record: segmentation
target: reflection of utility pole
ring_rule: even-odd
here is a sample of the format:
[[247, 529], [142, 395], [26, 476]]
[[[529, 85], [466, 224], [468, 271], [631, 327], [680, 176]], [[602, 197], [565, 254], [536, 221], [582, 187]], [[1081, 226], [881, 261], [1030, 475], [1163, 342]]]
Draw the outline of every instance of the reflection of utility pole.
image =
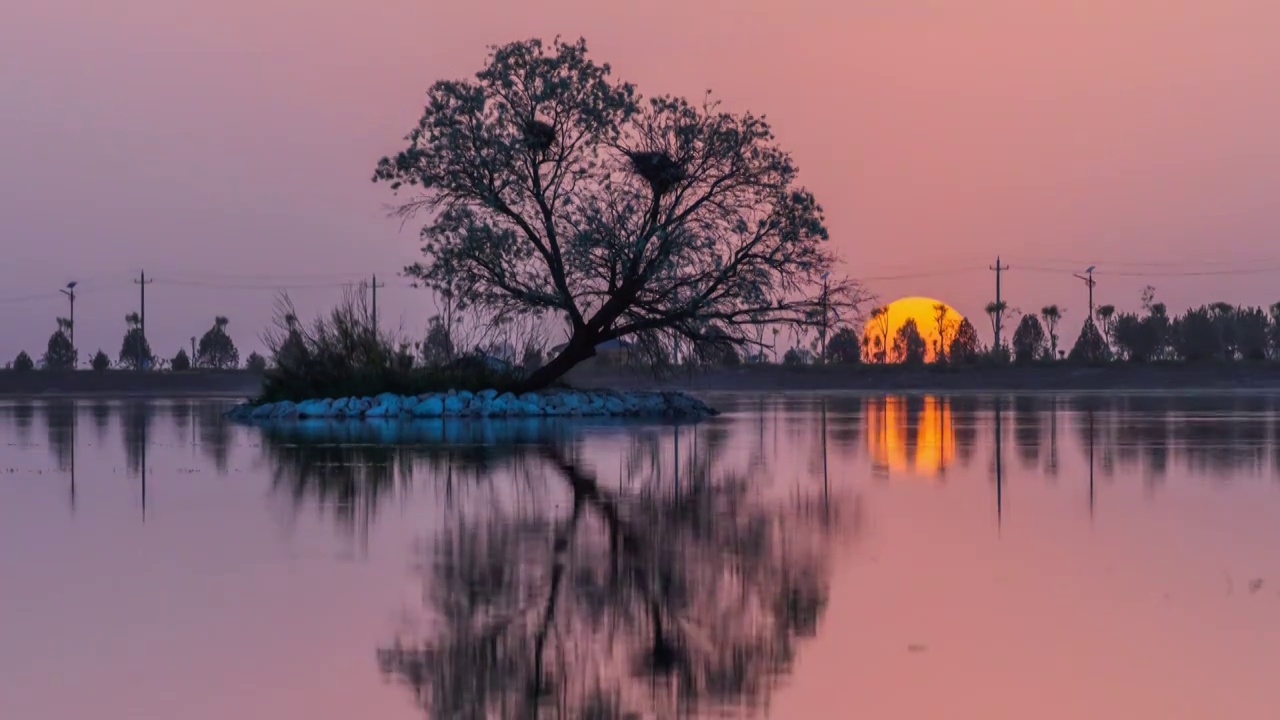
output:
[[995, 464], [997, 491], [997, 513], [998, 531], [1002, 526], [1002, 501], [1003, 489], [1002, 466], [1002, 398], [998, 396], [995, 399]]
[[1095, 500], [1094, 465], [1094, 412], [1092, 408], [1088, 412], [1089, 442], [1089, 509], [1091, 524], [1094, 516]]
[[1094, 310], [1093, 289], [1096, 283], [1092, 276], [1096, 266], [1091, 266], [1085, 271], [1086, 275], [1074, 274], [1075, 277], [1085, 282], [1088, 288], [1089, 298], [1089, 319], [1092, 319], [1094, 315]]
[[827, 402], [825, 398], [822, 400], [821, 411], [822, 455], [823, 465], [823, 503], [824, 519], [829, 521], [829, 486], [828, 463], [827, 434]]
[[[997, 256], [995, 265], [988, 268], [995, 272], [996, 282], [996, 297], [995, 302], [998, 307], [1002, 301], [1001, 292], [1001, 274], [1003, 270], [1009, 270], [1011, 266], [1005, 265], [1001, 265], [1000, 257]], [[998, 352], [1001, 347], [1000, 340], [1000, 333], [1002, 322], [1003, 310], [998, 310], [1001, 316], [994, 325], [994, 347]]]
[[71, 449], [70, 482], [70, 509], [73, 516], [75, 514], [76, 504], [75, 456], [77, 439], [76, 434], [76, 427], [78, 423], [78, 409], [76, 406], [76, 401], [72, 400], [71, 427]]

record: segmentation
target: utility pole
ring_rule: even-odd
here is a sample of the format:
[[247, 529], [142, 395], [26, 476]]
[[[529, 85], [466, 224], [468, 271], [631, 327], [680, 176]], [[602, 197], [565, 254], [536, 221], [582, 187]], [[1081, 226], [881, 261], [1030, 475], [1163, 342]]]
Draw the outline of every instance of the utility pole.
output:
[[74, 353], [75, 347], [74, 332], [75, 320], [74, 316], [75, 288], [78, 281], [72, 281], [67, 284], [65, 289], [59, 290], [69, 298], [70, 304], [70, 326], [69, 330], [70, 334], [70, 341]]
[[1094, 315], [1094, 310], [1093, 289], [1096, 283], [1092, 276], [1096, 266], [1091, 266], [1085, 271], [1086, 275], [1074, 274], [1075, 277], [1085, 282], [1088, 288], [1089, 296], [1089, 319], [1093, 319]]
[[[995, 271], [996, 283], [996, 305], [1000, 306], [1002, 302], [1001, 293], [1001, 275], [1002, 271], [1010, 269], [1010, 266], [1001, 264], [1000, 258], [998, 255], [994, 266], [989, 266], [989, 269]], [[1003, 311], [1000, 309], [1000, 316], [994, 326], [994, 346], [997, 352], [1001, 349], [1000, 334], [1002, 322]]]
[[153, 283], [155, 280], [147, 280], [145, 276], [145, 271], [141, 271], [139, 280], [132, 281], [140, 287], [140, 325], [141, 337], [137, 343], [138, 365], [140, 371], [143, 367], [143, 353], [144, 341], [146, 337], [145, 327], [145, 289], [146, 285]]
[[371, 324], [375, 335], [377, 334], [378, 323], [377, 306], [377, 290], [381, 287], [385, 287], [385, 284], [379, 284], [377, 280], [376, 273], [372, 277], [371, 292], [372, 290], [372, 301], [371, 308], [372, 320]]
[[829, 271], [822, 275], [823, 282], [822, 305], [821, 348], [821, 364], [827, 364], [827, 344], [828, 322], [828, 287]]
[[191, 346], [190, 367], [192, 369], [196, 368], [196, 338], [193, 334], [190, 339]]

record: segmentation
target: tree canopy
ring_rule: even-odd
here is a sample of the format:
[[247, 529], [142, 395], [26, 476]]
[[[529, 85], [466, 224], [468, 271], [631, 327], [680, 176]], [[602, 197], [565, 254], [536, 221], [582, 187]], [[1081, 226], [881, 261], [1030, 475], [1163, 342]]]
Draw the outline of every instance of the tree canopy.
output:
[[239, 364], [239, 353], [225, 329], [230, 322], [225, 316], [216, 316], [213, 326], [199, 339], [195, 361], [197, 367], [220, 369], [236, 368]]
[[171, 369], [175, 371], [186, 371], [191, 369], [191, 361], [185, 349], [180, 349], [170, 362]]
[[971, 363], [977, 360], [980, 350], [980, 345], [976, 329], [967, 318], [962, 318], [957, 328], [955, 334], [950, 343], [947, 354], [950, 361], [958, 363]]
[[1043, 357], [1046, 351], [1046, 334], [1038, 317], [1032, 314], [1028, 314], [1023, 316], [1015, 330], [1012, 342], [1014, 353], [1015, 361], [1019, 363], [1026, 363], [1033, 362]]
[[403, 151], [379, 161], [374, 177], [398, 192], [413, 192], [398, 207], [403, 217], [422, 215], [423, 262], [407, 268], [407, 274], [452, 300], [499, 316], [548, 314], [566, 318], [572, 333], [562, 352], [528, 378], [530, 388], [547, 384], [593, 353], [600, 342], [629, 336], [638, 351], [665, 349], [679, 339], [695, 348], [709, 344], [758, 345], [754, 325], [813, 324], [857, 306], [862, 294], [853, 281], [831, 281], [822, 293], [823, 278], [835, 265], [822, 210], [813, 195], [797, 183], [797, 170], [790, 156], [776, 145], [771, 128], [761, 116], [725, 112], [710, 95], [698, 103], [666, 95], [643, 100], [633, 85], [612, 79], [610, 67], [590, 60], [584, 40], [568, 43], [557, 40], [549, 45], [534, 39], [491, 48], [486, 66], [471, 80], [441, 80], [430, 87], [425, 108]]
[[927, 352], [927, 344], [920, 332], [917, 324], [914, 318], [908, 318], [898, 329], [894, 336], [893, 347], [895, 359], [901, 363], [911, 365], [919, 365], [924, 363]]
[[68, 334], [71, 328], [71, 321], [66, 318], [57, 318], [58, 328], [49, 339], [46, 352], [42, 359], [42, 366], [49, 370], [67, 370], [75, 368], [78, 360], [77, 353], [72, 344]]
[[12, 369], [16, 371], [26, 372], [34, 369], [34, 362], [26, 351], [20, 351], [16, 357], [12, 364]]
[[138, 369], [147, 367], [151, 364], [153, 357], [149, 343], [142, 330], [140, 315], [135, 312], [126, 316], [127, 329], [118, 358], [119, 365], [129, 368]]
[[828, 343], [827, 348], [828, 362], [841, 365], [851, 365], [858, 364], [861, 360], [861, 345], [857, 332], [851, 327], [845, 326], [838, 329]]

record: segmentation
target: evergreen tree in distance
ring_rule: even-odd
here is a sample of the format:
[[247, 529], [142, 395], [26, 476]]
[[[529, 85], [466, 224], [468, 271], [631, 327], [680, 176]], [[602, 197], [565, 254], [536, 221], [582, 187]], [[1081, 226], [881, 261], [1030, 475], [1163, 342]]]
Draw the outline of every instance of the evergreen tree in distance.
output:
[[20, 351], [13, 362], [12, 367], [13, 371], [25, 372], [33, 370], [35, 366], [34, 362], [30, 356], [24, 351]]
[[191, 369], [191, 361], [185, 349], [181, 348], [171, 360], [170, 367], [173, 371], [186, 371]]
[[1041, 358], [1046, 353], [1046, 334], [1037, 316], [1033, 314], [1028, 314], [1023, 316], [1016, 329], [1012, 341], [1015, 362], [1022, 364], [1031, 363]]
[[267, 362], [265, 358], [256, 352], [251, 352], [246, 361], [245, 366], [247, 370], [260, 373], [266, 371], [267, 367]]
[[230, 369], [238, 367], [239, 363], [238, 351], [226, 331], [229, 320], [223, 316], [217, 316], [213, 325], [199, 340], [195, 361], [196, 367], [215, 369]]
[[976, 329], [967, 318], [962, 318], [950, 343], [947, 354], [950, 361], [954, 363], [969, 364], [976, 362], [980, 352], [980, 345]]
[[852, 328], [845, 326], [837, 330], [828, 343], [827, 349], [828, 361], [833, 364], [844, 365], [855, 365], [861, 361], [861, 345], [857, 334]]
[[58, 328], [51, 336], [48, 342], [46, 351], [41, 364], [47, 370], [71, 370], [75, 368], [78, 362], [77, 353], [73, 347], [69, 338], [71, 323], [68, 319], [59, 317], [57, 320]]
[[131, 369], [141, 369], [149, 367], [153, 358], [149, 344], [142, 330], [140, 314], [134, 312], [126, 316], [127, 331], [123, 340], [118, 360], [119, 366]]
[[99, 349], [92, 359], [91, 366], [94, 371], [101, 372], [108, 370], [111, 364], [109, 357], [100, 349]]

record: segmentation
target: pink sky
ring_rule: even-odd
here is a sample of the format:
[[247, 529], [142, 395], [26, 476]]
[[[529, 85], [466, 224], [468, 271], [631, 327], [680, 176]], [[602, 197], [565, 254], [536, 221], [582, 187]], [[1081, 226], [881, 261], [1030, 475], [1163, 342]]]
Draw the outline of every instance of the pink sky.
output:
[[[1280, 219], [1264, 203], [1280, 180], [1280, 46], [1274, 42], [1280, 6], [1255, 0], [1127, 0], [1107, 5], [1083, 0], [929, 0], [603, 3], [585, 0], [502, 2], [211, 0], [45, 0], [8, 7], [0, 30], [0, 184], [0, 356], [5, 362], [23, 348], [38, 356], [66, 303], [55, 289], [78, 278], [77, 345], [117, 355], [126, 313], [137, 308], [132, 277], [142, 268], [158, 280], [148, 291], [148, 334], [156, 353], [168, 357], [224, 313], [244, 355], [260, 346], [256, 335], [269, 319], [273, 284], [311, 285], [292, 293], [305, 316], [336, 300], [339, 284], [375, 272], [387, 277], [416, 257], [415, 233], [385, 218], [386, 189], [368, 182], [373, 166], [417, 119], [424, 90], [435, 79], [470, 75], [482, 65], [486, 45], [532, 36], [585, 35], [595, 55], [646, 93], [697, 94], [713, 87], [729, 108], [766, 113], [827, 210], [830, 228], [850, 274], [871, 278], [867, 285], [885, 299], [925, 293], [974, 314], [994, 295], [989, 265], [998, 252], [1014, 265], [1003, 286], [1010, 305], [1031, 311], [1051, 302], [1068, 308], [1063, 334], [1074, 337], [1087, 306], [1083, 285], [1067, 271], [1098, 264], [1098, 301], [1134, 308], [1146, 283], [1174, 309], [1213, 300], [1264, 305], [1279, 300], [1280, 250], [1271, 247]], [[418, 334], [431, 310], [430, 298], [391, 278], [380, 300], [383, 317]], [[1246, 273], [1186, 276], [1203, 269]]]

